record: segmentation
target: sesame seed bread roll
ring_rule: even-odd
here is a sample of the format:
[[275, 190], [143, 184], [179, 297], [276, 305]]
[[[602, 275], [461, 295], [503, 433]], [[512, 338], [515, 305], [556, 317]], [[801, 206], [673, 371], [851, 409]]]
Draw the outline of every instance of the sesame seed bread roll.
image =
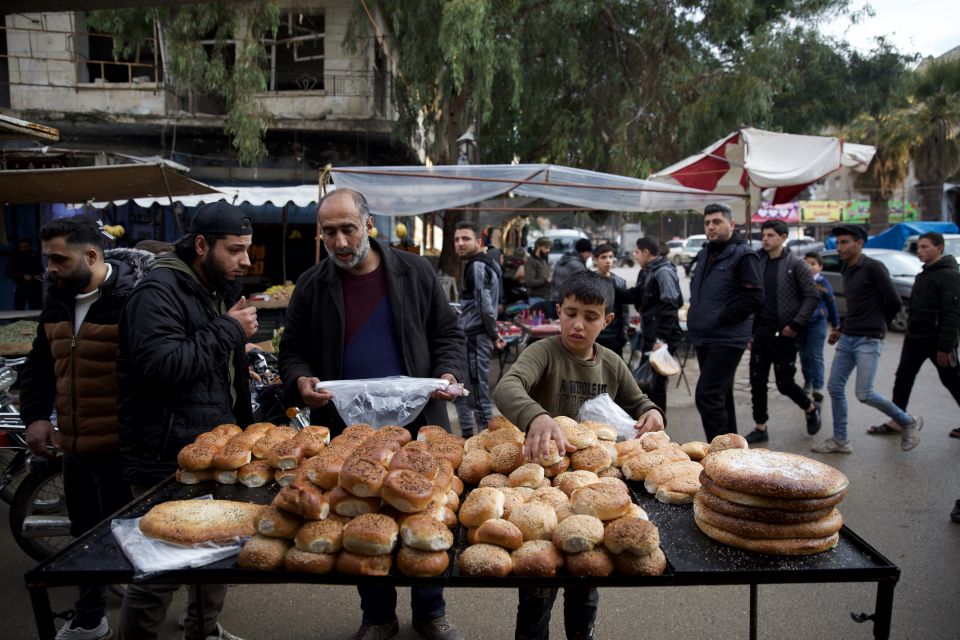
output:
[[260, 438], [256, 442], [251, 448], [254, 457], [258, 459], [266, 459], [269, 455], [274, 446], [281, 442], [292, 438], [296, 433], [295, 429], [291, 427], [275, 427], [267, 432]]
[[613, 478], [623, 480], [624, 476], [621, 469], [614, 465], [602, 470], [597, 474], [599, 478]]
[[226, 485], [237, 484], [237, 470], [222, 470], [218, 469], [214, 471], [214, 478], [218, 483]]
[[717, 453], [729, 449], [749, 449], [749, 445], [744, 437], [738, 434], [732, 433], [718, 435], [712, 440], [707, 450], [707, 455]]
[[615, 443], [614, 446], [617, 452], [617, 459], [616, 464], [621, 467], [632, 457], [642, 453], [646, 452], [638, 438]]
[[325, 495], [330, 504], [330, 510], [341, 516], [352, 518], [365, 514], [375, 513], [380, 509], [382, 502], [379, 497], [359, 497], [349, 493], [342, 487], [337, 486]]
[[494, 446], [489, 454], [492, 471], [501, 474], [509, 474], [524, 464], [524, 458], [521, 446], [515, 443], [509, 442]]
[[493, 519], [486, 521], [473, 531], [473, 540], [468, 539], [469, 544], [484, 543], [499, 546], [509, 550], [519, 549], [523, 543], [523, 534], [517, 526], [505, 519]]
[[493, 473], [484, 477], [478, 484], [479, 487], [489, 487], [498, 488], [509, 487], [510, 485], [508, 476], [498, 473]]
[[565, 439], [578, 450], [584, 449], [598, 445], [599, 441], [597, 434], [592, 430], [576, 423], [565, 426], [561, 426]]
[[552, 479], [565, 472], [570, 468], [571, 461], [569, 456], [564, 455], [558, 463], [544, 467], [545, 478]]
[[461, 524], [466, 527], [477, 527], [487, 520], [503, 517], [504, 494], [494, 488], [478, 488], [469, 493], [461, 506], [459, 513], [459, 519]]
[[402, 547], [397, 555], [397, 567], [401, 574], [410, 577], [434, 577], [444, 575], [449, 565], [449, 554], [445, 551], [428, 551], [410, 547]]
[[388, 553], [380, 555], [363, 555], [345, 550], [336, 555], [336, 571], [341, 574], [348, 575], [388, 576], [392, 565], [393, 555]]
[[648, 493], [655, 494], [659, 486], [665, 484], [672, 479], [681, 476], [692, 476], [697, 482], [697, 488], [699, 484], [698, 478], [704, 467], [700, 463], [693, 461], [682, 461], [680, 462], [667, 462], [655, 468], [648, 473], [644, 481], [644, 487]]
[[209, 469], [213, 467], [214, 458], [219, 450], [211, 444], [200, 442], [194, 442], [183, 447], [178, 454], [177, 458], [179, 467], [188, 471], [199, 471]]
[[599, 440], [614, 442], [617, 440], [617, 432], [613, 427], [608, 424], [604, 423], [588, 421], [580, 422], [580, 425], [591, 430], [596, 434]]
[[566, 555], [565, 560], [566, 569], [571, 575], [579, 577], [585, 576], [596, 577], [605, 577], [614, 572], [614, 565], [612, 557], [602, 546], [590, 550]]
[[364, 514], [354, 518], [344, 526], [342, 542], [344, 549], [351, 552], [370, 556], [377, 556], [391, 553], [396, 543], [399, 533], [399, 527], [393, 519], [383, 514]]
[[527, 502], [540, 502], [548, 505], [556, 509], [565, 504], [569, 503], [569, 497], [559, 489], [554, 487], [537, 488], [527, 500]]
[[592, 472], [584, 470], [575, 470], [577, 471], [567, 472], [558, 476], [555, 479], [555, 485], [570, 497], [576, 489], [592, 484], [599, 483], [599, 476]]
[[400, 469], [389, 472], [383, 482], [381, 493], [383, 501], [404, 513], [414, 513], [425, 510], [434, 498], [434, 484], [424, 476], [408, 469]]
[[418, 429], [416, 440], [430, 443], [429, 442], [434, 439], [441, 439], [451, 435], [453, 435], [442, 427], [437, 425], [424, 425]]
[[215, 427], [209, 432], [219, 435], [224, 435], [229, 438], [243, 433], [243, 430], [237, 424], [225, 423]]
[[254, 525], [257, 532], [264, 536], [290, 539], [294, 537], [304, 522], [299, 516], [271, 505], [264, 505], [254, 519]]
[[297, 548], [303, 551], [314, 553], [325, 553], [330, 554], [339, 552], [342, 548], [344, 524], [337, 520], [328, 519], [324, 520], [306, 522], [295, 534], [294, 541]]
[[537, 489], [545, 478], [543, 466], [535, 463], [527, 463], [514, 470], [508, 477], [510, 487], [517, 487], [523, 486]]
[[426, 551], [445, 551], [453, 545], [453, 536], [450, 530], [441, 522], [431, 517], [422, 515], [415, 515], [405, 519], [400, 528], [400, 538], [406, 546]]
[[558, 450], [556, 441], [550, 440], [547, 445], [548, 451], [546, 455], [541, 455], [537, 460], [542, 467], [548, 467], [559, 463], [565, 455]]
[[398, 443], [401, 447], [413, 440], [413, 436], [411, 432], [404, 427], [393, 425], [388, 425], [376, 430], [370, 437], [378, 441], [383, 441], [392, 440]]
[[510, 514], [509, 521], [521, 531], [524, 541], [533, 540], [552, 540], [553, 533], [558, 523], [554, 508], [546, 504], [534, 502], [520, 505], [514, 508]]
[[493, 432], [502, 429], [511, 429], [519, 431], [516, 425], [502, 415], [495, 415], [488, 421], [487, 430]]
[[272, 538], [255, 535], [244, 543], [237, 560], [238, 567], [263, 571], [272, 571], [281, 568], [284, 564], [284, 559], [287, 551], [290, 547], [290, 543], [287, 539]]
[[363, 423], [355, 423], [345, 427], [341, 433], [345, 437], [358, 440], [362, 442], [377, 432], [371, 425]]
[[310, 481], [324, 489], [331, 489], [337, 486], [339, 482], [339, 473], [349, 454], [349, 450], [342, 446], [331, 445], [316, 455], [304, 461], [302, 466]]
[[252, 457], [250, 446], [241, 441], [235, 439], [241, 436], [235, 436], [219, 451], [214, 456], [212, 462], [214, 468], [222, 470], [233, 470], [238, 469], [251, 461]]
[[616, 519], [624, 515], [629, 509], [632, 502], [629, 494], [609, 485], [603, 485], [598, 483], [577, 489], [571, 494], [570, 503], [574, 512], [581, 515], [590, 515], [604, 521]]
[[626, 553], [638, 556], [649, 554], [659, 547], [659, 533], [657, 527], [647, 520], [628, 518], [622, 518], [606, 526], [603, 541], [605, 548], [614, 555]]
[[604, 541], [604, 527], [603, 522], [593, 516], [581, 515], [573, 515], [558, 524], [553, 534], [553, 544], [566, 553], [578, 553], [591, 550]]
[[307, 426], [296, 434], [292, 439], [300, 444], [302, 456], [306, 458], [317, 455], [326, 446], [330, 439], [329, 429], [322, 426]]
[[510, 553], [503, 548], [491, 544], [478, 543], [467, 547], [459, 556], [458, 563], [460, 572], [465, 575], [475, 577], [504, 577], [510, 574], [513, 568], [513, 564]]
[[253, 460], [240, 468], [236, 473], [237, 480], [245, 486], [253, 488], [264, 486], [274, 479], [274, 471], [265, 460]]
[[270, 451], [266, 459], [272, 468], [277, 469], [291, 469], [299, 466], [301, 460], [304, 456], [304, 452], [302, 444], [295, 438], [291, 438], [277, 443]]
[[563, 556], [549, 540], [526, 540], [521, 547], [510, 554], [513, 565], [513, 573], [520, 576], [541, 577], [555, 577], [557, 570], [563, 566], [564, 562]]
[[176, 472], [176, 479], [179, 483], [189, 485], [199, 484], [201, 482], [214, 480], [215, 474], [215, 469], [208, 469], [196, 471], [190, 471], [178, 468]]
[[667, 564], [665, 556], [659, 547], [648, 554], [639, 556], [627, 553], [624, 553], [612, 556], [613, 562], [617, 572], [626, 576], [654, 576], [661, 575], [666, 569]]
[[571, 466], [576, 470], [584, 470], [596, 473], [611, 466], [612, 462], [612, 458], [605, 446], [594, 445], [590, 447], [581, 449], [571, 454]]
[[457, 471], [457, 476], [466, 484], [477, 484], [492, 471], [492, 465], [491, 454], [485, 450], [477, 449], [464, 454], [462, 461]]
[[217, 433], [213, 431], [210, 431], [197, 435], [194, 442], [198, 444], [208, 444], [218, 451], [222, 449], [230, 440], [231, 436], [221, 433]]
[[339, 485], [355, 496], [366, 498], [371, 497], [377, 497], [381, 495], [383, 483], [388, 473], [385, 467], [371, 460], [360, 457], [350, 457], [344, 462], [340, 472]]
[[287, 552], [284, 559], [284, 566], [286, 570], [296, 572], [322, 574], [327, 574], [333, 572], [337, 560], [338, 554], [315, 553], [303, 551], [292, 546]]
[[463, 461], [464, 455], [463, 445], [461, 440], [448, 435], [446, 438], [434, 440], [428, 443], [430, 453], [435, 457], [445, 459], [452, 465], [453, 469], [457, 469]]
[[458, 478], [454, 476], [451, 481], [450, 489], [456, 493], [459, 498], [464, 492], [465, 488], [463, 482]]
[[622, 471], [626, 480], [640, 481], [645, 480], [647, 475], [655, 468], [667, 462], [689, 461], [689, 456], [682, 452], [679, 447], [666, 446], [652, 451], [637, 454], [629, 458], [622, 466]]
[[410, 444], [404, 446], [398, 451], [394, 455], [388, 468], [390, 471], [402, 469], [408, 469], [416, 472], [424, 476], [431, 481], [434, 481], [440, 472], [440, 465], [434, 456], [426, 450]]
[[492, 431], [488, 430], [482, 433], [488, 451], [492, 451], [493, 448], [501, 444], [508, 443], [516, 444], [522, 447], [524, 443], [525, 435], [517, 428], [511, 426]]
[[699, 461], [706, 457], [709, 446], [706, 442], [698, 441], [691, 441], [681, 445], [681, 449], [694, 461]]
[[669, 445], [671, 442], [669, 435], [664, 431], [654, 431], [641, 434], [638, 439], [643, 449], [647, 451], [652, 451]]

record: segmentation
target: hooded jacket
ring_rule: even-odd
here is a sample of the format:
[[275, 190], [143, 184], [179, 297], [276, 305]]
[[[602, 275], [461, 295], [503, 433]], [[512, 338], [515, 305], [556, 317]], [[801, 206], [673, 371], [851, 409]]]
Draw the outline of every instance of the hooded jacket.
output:
[[642, 317], [642, 352], [650, 351], [658, 339], [674, 349], [679, 345], [683, 337], [678, 317], [678, 311], [683, 302], [676, 268], [665, 256], [658, 256], [639, 272], [637, 285], [628, 292], [629, 298]]
[[[465, 380], [463, 366], [466, 361], [465, 339], [437, 277], [426, 260], [410, 253], [395, 250], [370, 238], [371, 250], [379, 253], [386, 278], [394, 329], [407, 374], [412, 377], [438, 377], [448, 372], [459, 380]], [[298, 377], [318, 377], [321, 381], [342, 379], [345, 321], [342, 282], [338, 274], [339, 267], [328, 257], [301, 275], [289, 303], [279, 351], [279, 367], [288, 406], [303, 406], [297, 383]], [[420, 424], [449, 425], [446, 401], [430, 400], [418, 419]], [[336, 433], [343, 429], [343, 422], [332, 403], [311, 411], [311, 424], [326, 425]]]
[[55, 406], [57, 411], [56, 443], [62, 450], [77, 454], [112, 451], [118, 448], [117, 396], [117, 359], [118, 325], [124, 303], [153, 261], [153, 255], [136, 249], [106, 251], [105, 258], [111, 269], [110, 276], [101, 284], [99, 297], [90, 307], [78, 331], [74, 333], [76, 300], [53, 286], [49, 287], [39, 321], [38, 331], [26, 363], [21, 372], [21, 420], [28, 425], [37, 420], [49, 420]]
[[481, 251], [466, 260], [463, 266], [463, 275], [460, 289], [461, 313], [458, 319], [458, 325], [466, 335], [487, 334], [494, 342], [498, 337], [497, 319], [500, 296], [501, 271], [498, 263], [488, 255]]
[[960, 331], [960, 273], [956, 259], [950, 255], [946, 255], [934, 264], [924, 266], [921, 272], [916, 277], [909, 302], [909, 312], [907, 336], [910, 339], [920, 339], [936, 341], [938, 352], [949, 352], [957, 348]]
[[567, 279], [575, 272], [586, 270], [586, 265], [584, 260], [577, 254], [569, 254], [561, 257], [554, 267], [551, 284], [552, 288], [552, 299], [557, 302], [562, 302], [561, 295], [562, 288]]
[[162, 256], [127, 301], [120, 324], [120, 337], [117, 363], [119, 427], [124, 479], [132, 484], [154, 484], [176, 471], [178, 451], [198, 435], [222, 423], [249, 424], [252, 418], [244, 352], [245, 334], [239, 323], [224, 314], [235, 302], [212, 294], [200, 282], [191, 267], [175, 256]]

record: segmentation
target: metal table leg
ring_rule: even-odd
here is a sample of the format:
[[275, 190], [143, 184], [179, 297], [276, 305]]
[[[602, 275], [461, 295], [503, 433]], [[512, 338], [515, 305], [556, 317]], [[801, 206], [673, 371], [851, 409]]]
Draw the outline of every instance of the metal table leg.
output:
[[38, 633], [39, 640], [54, 640], [56, 635], [56, 629], [54, 621], [54, 614], [51, 609], [49, 595], [47, 589], [43, 587], [29, 587], [30, 597]]
[[757, 619], [758, 597], [758, 589], [757, 584], [749, 584], [750, 603], [749, 606], [749, 636], [750, 640], [757, 640]]
[[879, 581], [877, 588], [876, 607], [874, 617], [874, 638], [878, 640], [887, 640], [890, 636], [894, 590], [896, 585], [896, 581]]

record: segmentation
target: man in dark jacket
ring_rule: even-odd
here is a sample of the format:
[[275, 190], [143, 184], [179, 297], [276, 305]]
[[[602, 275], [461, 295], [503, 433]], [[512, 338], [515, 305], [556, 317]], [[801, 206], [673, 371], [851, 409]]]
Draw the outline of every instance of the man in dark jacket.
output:
[[[330, 401], [333, 394], [316, 386], [323, 380], [362, 379], [398, 375], [444, 378], [453, 383], [462, 378], [462, 367], [466, 359], [464, 335], [432, 269], [423, 258], [385, 246], [368, 236], [373, 224], [365, 197], [354, 190], [338, 189], [325, 196], [318, 205], [320, 232], [329, 256], [300, 276], [289, 304], [280, 348], [279, 367], [290, 404], [311, 407], [311, 423], [326, 425], [337, 435], [345, 426]], [[355, 637], [359, 640], [387, 639], [399, 634], [394, 587], [359, 586], [363, 621]], [[458, 629], [446, 620], [442, 588], [412, 587], [413, 628], [424, 637], [448, 640], [463, 638]], [[409, 429], [415, 439], [420, 426], [431, 423], [448, 429], [447, 404], [454, 396], [438, 390]]]
[[490, 398], [489, 381], [489, 364], [495, 348], [502, 349], [505, 345], [498, 332], [497, 321], [501, 276], [500, 265], [482, 250], [478, 224], [470, 221], [457, 222], [455, 234], [455, 251], [463, 259], [460, 291], [461, 313], [458, 319], [458, 326], [466, 334], [467, 367], [470, 396], [457, 398], [455, 403], [462, 437], [472, 437], [477, 422], [481, 431], [493, 416], [493, 406]]
[[[609, 310], [615, 314], [613, 319], [598, 335], [596, 342], [601, 345], [610, 349], [622, 358], [624, 349], [627, 339], [627, 332], [629, 312], [629, 303], [621, 296], [617, 294], [613, 307]], [[614, 247], [609, 244], [601, 244], [594, 249], [594, 259], [597, 273], [612, 282], [615, 292], [626, 290], [626, 281], [620, 276], [611, 271], [615, 260]]]
[[551, 281], [552, 293], [552, 299], [559, 304], [561, 302], [560, 293], [565, 282], [572, 274], [587, 269], [586, 264], [593, 252], [592, 244], [588, 238], [579, 238], [574, 245], [575, 253], [562, 256], [553, 269]]
[[[628, 291], [629, 299], [642, 316], [641, 335], [641, 350], [643, 363], [649, 360], [648, 353], [666, 345], [670, 354], [675, 355], [682, 340], [682, 332], [678, 317], [678, 310], [683, 301], [676, 267], [664, 256], [660, 255], [660, 243], [650, 236], [637, 239], [633, 256], [641, 268], [635, 287]], [[649, 390], [645, 390], [652, 401], [666, 413], [668, 378], [654, 371], [652, 384]]]
[[[136, 281], [134, 270], [125, 262], [104, 259], [101, 234], [97, 221], [85, 216], [57, 219], [45, 225], [40, 232], [44, 254], [48, 259], [48, 278], [52, 284], [39, 320], [37, 335], [21, 375], [21, 418], [27, 426], [26, 437], [32, 454], [53, 458], [52, 448], [63, 450], [63, 483], [72, 536], [80, 536], [130, 501], [130, 488], [122, 481], [117, 429], [116, 400], [116, 355], [120, 312]], [[59, 640], [100, 639], [111, 634], [106, 617], [106, 587], [81, 585], [75, 607], [76, 616], [56, 634]], [[50, 420], [55, 405], [59, 432]]]
[[550, 238], [542, 237], [535, 241], [533, 252], [526, 260], [524, 264], [524, 282], [528, 295], [529, 306], [551, 299], [551, 272], [548, 259], [551, 246]]
[[695, 394], [696, 403], [708, 442], [721, 433], [737, 433], [733, 388], [735, 372], [751, 335], [753, 316], [763, 303], [762, 278], [758, 256], [735, 230], [731, 209], [726, 204], [708, 204], [704, 212], [704, 226], [708, 242], [697, 255], [697, 266], [692, 279], [688, 325], [689, 334], [696, 351], [700, 372]]
[[789, 233], [786, 224], [779, 220], [768, 220], [761, 224], [763, 249], [758, 253], [764, 278], [762, 307], [755, 317], [753, 335], [751, 342], [750, 379], [755, 429], [745, 437], [752, 444], [768, 442], [767, 423], [767, 390], [770, 366], [773, 365], [777, 390], [788, 397], [805, 412], [807, 432], [812, 435], [818, 432], [821, 425], [819, 412], [813, 401], [795, 381], [796, 363], [798, 348], [797, 336], [806, 325], [819, 300], [816, 288], [809, 270], [801, 259], [783, 247]]
[[[119, 388], [118, 408], [124, 476], [138, 495], [176, 471], [178, 451], [200, 434], [226, 422], [246, 426], [252, 419], [244, 345], [257, 329], [256, 310], [247, 306], [244, 298], [237, 299], [241, 277], [251, 265], [247, 254], [253, 237], [250, 219], [238, 208], [221, 201], [201, 206], [193, 216], [186, 234], [177, 242], [174, 254], [162, 256], [127, 301], [120, 324], [120, 339], [117, 364]], [[127, 640], [157, 638], [169, 604], [179, 585], [128, 585], [121, 614], [121, 637]], [[222, 584], [191, 587], [185, 633], [187, 640], [202, 638], [232, 638], [217, 621], [227, 590]], [[196, 589], [202, 589], [205, 609], [197, 616]]]
[[847, 313], [839, 328], [831, 332], [827, 342], [836, 345], [836, 353], [832, 365], [828, 386], [833, 413], [833, 437], [812, 448], [815, 453], [852, 453], [847, 436], [847, 417], [846, 384], [853, 371], [857, 369], [856, 396], [859, 401], [877, 409], [893, 419], [901, 427], [901, 449], [908, 452], [919, 443], [923, 419], [909, 415], [875, 390], [874, 381], [888, 323], [894, 318], [901, 308], [901, 300], [884, 265], [878, 261], [865, 256], [862, 251], [867, 235], [863, 227], [855, 225], [839, 225], [830, 232], [837, 238], [837, 252], [843, 264], [842, 269], [843, 292], [847, 300]]
[[29, 238], [20, 239], [18, 250], [9, 256], [5, 270], [5, 276], [14, 282], [14, 310], [24, 310], [28, 308], [32, 310], [40, 309], [42, 305], [43, 287], [42, 277], [43, 273], [43, 268], [40, 255], [33, 247]]
[[[957, 359], [958, 334], [960, 334], [960, 276], [956, 259], [950, 255], [943, 256], [944, 240], [942, 234], [930, 232], [920, 236], [917, 243], [917, 257], [925, 264], [914, 283], [909, 302], [908, 327], [895, 377], [892, 400], [901, 410], [906, 410], [916, 376], [925, 361], [929, 359], [936, 367], [941, 382], [960, 407], [960, 370]], [[873, 435], [900, 433], [900, 426], [891, 420], [867, 431]], [[960, 437], [960, 427], [949, 432], [951, 437]]]

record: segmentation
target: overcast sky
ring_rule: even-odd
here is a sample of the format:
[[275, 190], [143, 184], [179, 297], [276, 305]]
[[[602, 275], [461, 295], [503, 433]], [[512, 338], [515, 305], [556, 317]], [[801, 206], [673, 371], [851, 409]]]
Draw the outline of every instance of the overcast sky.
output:
[[[940, 55], [960, 45], [960, 2], [956, 0], [868, 0], [875, 13], [874, 17], [864, 17], [857, 25], [851, 25], [849, 18], [834, 20], [820, 27], [824, 33], [846, 40], [858, 50], [869, 51], [873, 46], [873, 39], [878, 36], [886, 36], [902, 53], [919, 53], [923, 57]], [[867, 3], [863, 0], [854, 0], [851, 4], [854, 11], [860, 10]]]

